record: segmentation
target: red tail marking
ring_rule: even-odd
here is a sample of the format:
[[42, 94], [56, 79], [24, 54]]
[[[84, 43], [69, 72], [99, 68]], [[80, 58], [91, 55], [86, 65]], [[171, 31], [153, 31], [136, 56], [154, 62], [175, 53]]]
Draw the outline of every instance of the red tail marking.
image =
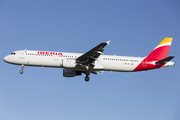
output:
[[170, 50], [170, 45], [166, 45], [166, 46], [159, 47], [154, 50], [140, 63], [134, 70], [134, 71], [138, 71], [145, 70], [154, 69], [162, 67], [164, 65], [157, 66], [155, 63], [155, 62], [165, 58], [168, 56], [169, 48]]

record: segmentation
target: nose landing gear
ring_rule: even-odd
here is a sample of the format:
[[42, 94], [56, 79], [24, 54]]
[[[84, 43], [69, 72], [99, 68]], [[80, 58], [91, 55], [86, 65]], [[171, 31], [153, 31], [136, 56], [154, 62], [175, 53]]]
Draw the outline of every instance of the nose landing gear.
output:
[[20, 74], [23, 74], [24, 65], [21, 65], [22, 67], [20, 71]]

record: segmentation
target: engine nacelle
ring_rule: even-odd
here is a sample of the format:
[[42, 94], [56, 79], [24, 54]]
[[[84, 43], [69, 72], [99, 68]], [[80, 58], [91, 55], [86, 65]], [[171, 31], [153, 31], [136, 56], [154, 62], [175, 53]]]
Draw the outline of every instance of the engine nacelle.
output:
[[62, 66], [66, 68], [74, 68], [76, 65], [76, 61], [75, 60], [67, 59], [63, 59], [62, 62]]
[[67, 69], [63, 69], [63, 76], [66, 77], [74, 77], [80, 75], [82, 75], [82, 73], [78, 71], [71, 70]]

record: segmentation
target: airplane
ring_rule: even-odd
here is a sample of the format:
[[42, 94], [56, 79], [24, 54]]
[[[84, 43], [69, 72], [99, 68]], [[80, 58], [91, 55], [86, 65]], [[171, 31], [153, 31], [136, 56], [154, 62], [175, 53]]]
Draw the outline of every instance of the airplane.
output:
[[12, 52], [10, 55], [5, 56], [3, 60], [8, 63], [16, 65], [21, 65], [20, 75], [21, 74], [23, 73], [24, 66], [50, 67], [61, 68], [63, 68], [63, 76], [66, 77], [73, 77], [81, 75], [83, 73], [86, 75], [85, 80], [87, 83], [90, 79], [89, 76], [91, 73], [95, 74], [99, 74], [99, 72], [104, 71], [128, 72], [143, 71], [171, 66], [175, 65], [176, 64], [170, 60], [174, 58], [174, 56], [169, 56], [168, 58], [168, 54], [172, 41], [173, 38], [165, 37], [161, 42], [148, 56], [144, 57], [135, 57], [123, 56], [107, 55], [103, 55], [104, 47], [110, 43], [110, 41], [105, 42], [101, 43], [89, 51], [83, 54], [79, 53], [58, 52], [46, 51], [24, 50], [20, 50]]

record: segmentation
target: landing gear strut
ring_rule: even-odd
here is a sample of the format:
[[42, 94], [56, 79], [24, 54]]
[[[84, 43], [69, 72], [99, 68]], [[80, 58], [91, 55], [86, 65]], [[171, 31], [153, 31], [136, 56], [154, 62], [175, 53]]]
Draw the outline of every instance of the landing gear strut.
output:
[[21, 65], [22, 67], [20, 71], [20, 74], [23, 74], [24, 65]]

